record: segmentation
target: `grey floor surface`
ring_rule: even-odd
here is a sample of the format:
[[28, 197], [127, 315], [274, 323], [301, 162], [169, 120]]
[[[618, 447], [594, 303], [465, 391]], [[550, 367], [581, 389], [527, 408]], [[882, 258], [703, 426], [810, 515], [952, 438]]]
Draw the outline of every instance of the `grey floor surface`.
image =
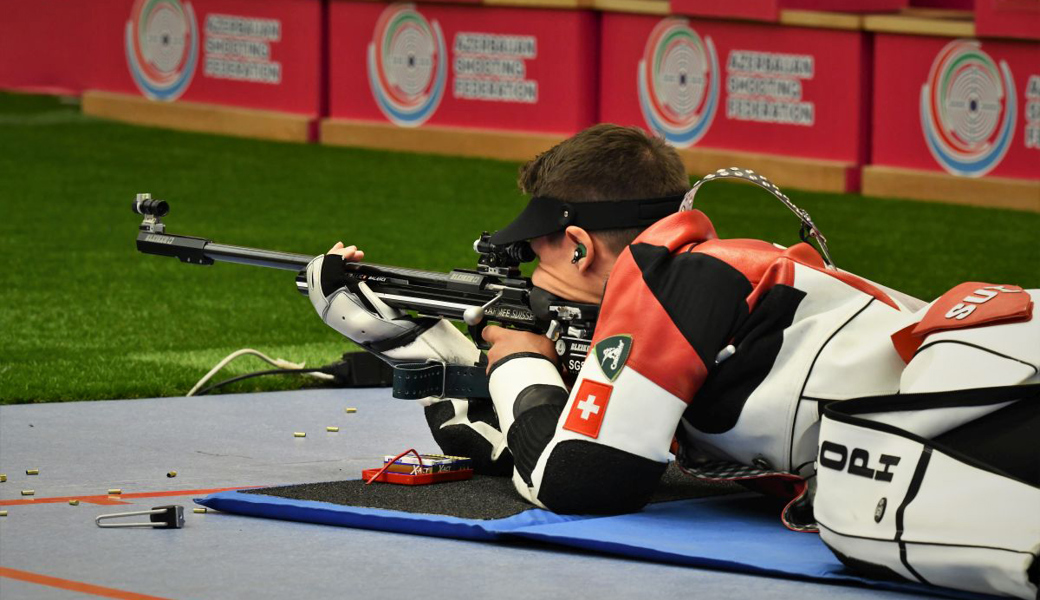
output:
[[[436, 599], [627, 598], [911, 598], [920, 596], [697, 569], [555, 549], [531, 544], [491, 544], [331, 527], [191, 511], [193, 495], [129, 499], [125, 507], [43, 502], [48, 497], [105, 495], [110, 488], [122, 488], [123, 494], [312, 482], [359, 477], [361, 469], [378, 465], [383, 455], [414, 447], [422, 451], [437, 451], [417, 404], [391, 399], [388, 389], [302, 391], [208, 397], [0, 406], [0, 471], [9, 477], [0, 487], [0, 500], [19, 500], [21, 489], [35, 489], [36, 503], [4, 506], [9, 516], [0, 518], [0, 567], [164, 598], [409, 598]], [[174, 503], [186, 506], [187, 524], [182, 530], [98, 529], [93, 522], [96, 515]], [[98, 596], [20, 580], [0, 574], [0, 598], [94, 598]], [[339, 433], [326, 433], [329, 425], [341, 427]], [[345, 407], [357, 407], [357, 414], [345, 414]], [[308, 433], [305, 438], [294, 438], [296, 430]], [[35, 467], [39, 476], [24, 474]]]

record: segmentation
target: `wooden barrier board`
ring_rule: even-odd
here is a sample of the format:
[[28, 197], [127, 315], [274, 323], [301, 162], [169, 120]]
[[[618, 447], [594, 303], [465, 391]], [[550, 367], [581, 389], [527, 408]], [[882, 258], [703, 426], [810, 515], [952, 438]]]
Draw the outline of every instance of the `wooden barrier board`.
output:
[[568, 136], [546, 134], [539, 134], [516, 131], [469, 129], [450, 127], [427, 126], [420, 128], [404, 128], [388, 123], [339, 119], [329, 119], [320, 122], [320, 140], [323, 144], [360, 147], [387, 150], [485, 158], [525, 162], [563, 140]]
[[155, 102], [139, 96], [92, 90], [88, 90], [82, 97], [83, 114], [141, 125], [161, 127], [180, 130], [296, 142], [309, 142], [315, 137], [315, 119], [309, 116], [192, 102]]
[[1035, 212], [1040, 212], [1040, 181], [993, 177], [966, 180], [965, 178], [946, 174], [893, 167], [866, 165], [862, 173], [862, 194], [871, 196], [914, 199], [997, 208], [1004, 208]]

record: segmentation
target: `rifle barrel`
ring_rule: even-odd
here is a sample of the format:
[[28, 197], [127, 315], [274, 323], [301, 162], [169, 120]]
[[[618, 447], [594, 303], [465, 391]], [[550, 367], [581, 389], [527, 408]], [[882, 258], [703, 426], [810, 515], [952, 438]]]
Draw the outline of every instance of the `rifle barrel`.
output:
[[211, 242], [204, 245], [203, 254], [215, 261], [226, 262], [296, 271], [303, 270], [314, 257], [309, 255], [282, 252], [223, 244]]

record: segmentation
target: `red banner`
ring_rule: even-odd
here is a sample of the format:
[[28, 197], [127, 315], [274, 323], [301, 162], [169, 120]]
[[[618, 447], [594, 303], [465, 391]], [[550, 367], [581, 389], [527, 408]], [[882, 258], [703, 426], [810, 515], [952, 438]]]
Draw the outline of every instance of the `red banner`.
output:
[[717, 0], [670, 0], [670, 10], [671, 14], [721, 18], [750, 19], [777, 22], [780, 16], [780, 11], [784, 9], [835, 12], [867, 13], [872, 12], [895, 12], [907, 6], [909, 0], [744, 0], [733, 2], [721, 2]]
[[595, 13], [582, 11], [359, 2], [333, 2], [330, 6], [330, 117], [389, 122], [405, 127], [435, 125], [570, 134], [595, 123], [597, 22]]
[[875, 73], [872, 163], [975, 177], [988, 175], [1040, 180], [1040, 43], [877, 34], [875, 41]]
[[95, 3], [55, 0], [9, 1], [0, 3], [0, 88], [26, 89], [78, 94], [86, 87], [89, 78], [95, 39], [92, 35], [94, 20], [93, 14]]
[[644, 16], [607, 13], [602, 15], [600, 121], [639, 126], [659, 132], [676, 147], [706, 147], [860, 163], [865, 159], [868, 97], [869, 55], [865, 36], [861, 32]]
[[[59, 2], [52, 0], [6, 2], [2, 10], [0, 35], [6, 48], [0, 61], [0, 84], [14, 87], [52, 85], [75, 91], [91, 89], [138, 94], [159, 101], [184, 100], [316, 115], [321, 108], [321, 57], [322, 9], [320, 0], [99, 0], [88, 2]], [[55, 5], [45, 15], [40, 3]], [[62, 43], [54, 42], [57, 31]]]
[[983, 37], [1007, 37], [1025, 39], [1040, 40], [1040, 3], [1036, 0], [975, 0], [976, 35]]

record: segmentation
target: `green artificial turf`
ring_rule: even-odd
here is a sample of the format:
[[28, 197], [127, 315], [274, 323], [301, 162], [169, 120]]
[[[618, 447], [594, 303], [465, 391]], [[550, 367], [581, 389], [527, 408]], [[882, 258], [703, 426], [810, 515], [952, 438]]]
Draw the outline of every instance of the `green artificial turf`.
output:
[[[148, 192], [171, 203], [168, 231], [234, 244], [318, 255], [338, 240], [359, 245], [373, 262], [436, 270], [474, 266], [471, 242], [484, 229], [499, 229], [524, 205], [515, 185], [516, 163], [257, 141], [135, 127], [82, 117], [75, 105], [52, 97], [0, 94], [0, 306], [0, 400], [5, 403], [181, 395], [224, 355], [244, 346], [313, 366], [330, 363], [353, 346], [319, 321], [307, 299], [296, 293], [291, 272], [224, 264], [200, 267], [137, 253], [133, 243], [139, 218], [128, 208], [136, 192]], [[792, 200], [810, 211], [831, 242], [832, 256], [841, 267], [920, 297], [930, 298], [964, 279], [1040, 287], [1040, 214], [793, 191]], [[712, 184], [697, 197], [723, 237], [756, 237], [787, 244], [797, 242], [797, 220], [775, 200], [751, 186]], [[230, 387], [230, 392], [309, 386], [301, 377], [255, 379]], [[255, 359], [242, 358], [218, 378], [268, 367]]]

